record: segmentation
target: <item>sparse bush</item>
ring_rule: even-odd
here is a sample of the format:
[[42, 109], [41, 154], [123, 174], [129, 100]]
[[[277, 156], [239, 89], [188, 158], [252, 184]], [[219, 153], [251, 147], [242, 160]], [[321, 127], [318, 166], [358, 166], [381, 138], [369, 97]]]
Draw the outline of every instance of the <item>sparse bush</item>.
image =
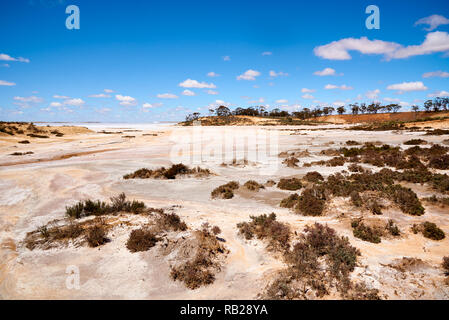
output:
[[137, 252], [146, 251], [153, 247], [160, 240], [155, 233], [146, 229], [142, 228], [138, 229], [132, 231], [127, 241], [126, 247], [132, 252]]
[[187, 230], [187, 226], [185, 222], [181, 220], [181, 219], [177, 214], [173, 213], [168, 214], [163, 212], [158, 212], [159, 214], [156, 220], [156, 227], [158, 231], [183, 231]]
[[446, 275], [449, 275], [449, 256], [445, 256], [447, 257], [443, 257], [443, 259], [442, 266], [445, 271]]
[[234, 194], [234, 190], [238, 189], [239, 187], [239, 183], [235, 181], [232, 181], [224, 185], [222, 185], [214, 189], [211, 193], [211, 197], [214, 198], [229, 199], [233, 198]]
[[178, 267], [172, 268], [170, 275], [174, 281], [183, 281], [187, 288], [194, 290], [201, 286], [210, 284], [214, 282], [215, 278], [214, 274], [210, 270], [206, 269], [211, 266], [212, 263], [209, 258], [204, 255], [205, 254], [198, 253], [193, 261], [190, 261]]
[[154, 170], [143, 168], [138, 170], [133, 173], [124, 175], [123, 178], [126, 179], [147, 179], [151, 178], [156, 179], [175, 179], [179, 175], [193, 175], [201, 177], [210, 175], [212, 173], [207, 169], [203, 169], [199, 167], [192, 168], [192, 169], [188, 167], [181, 163], [179, 164], [175, 164], [171, 166], [171, 167], [167, 169], [164, 167]]
[[290, 208], [290, 209], [296, 206], [299, 199], [299, 195], [295, 193], [286, 198], [281, 201], [280, 206], [280, 207], [285, 208]]
[[361, 145], [361, 143], [353, 140], [348, 140], [347, 142], [346, 140], [346, 145], [351, 146]]
[[353, 235], [357, 238], [361, 239], [361, 240], [370, 242], [375, 243], [380, 243], [381, 241], [380, 235], [378, 231], [371, 227], [366, 225], [361, 221], [357, 219], [357, 220], [352, 220], [351, 225], [353, 229]]
[[294, 191], [301, 189], [303, 186], [300, 179], [296, 178], [281, 178], [277, 186], [279, 188], [283, 190], [287, 190]]
[[437, 227], [438, 226], [434, 223], [428, 222], [427, 221], [422, 224], [422, 234], [427, 238], [434, 240], [441, 240], [445, 238], [445, 234], [444, 231]]
[[317, 183], [324, 180], [323, 176], [318, 172], [316, 171], [311, 171], [313, 172], [309, 172], [304, 176], [304, 180], [308, 181], [309, 182]]
[[398, 227], [394, 222], [394, 221], [390, 219], [387, 224], [386, 227], [386, 228], [391, 235], [394, 236], [398, 236], [400, 235], [400, 231]]
[[354, 191], [351, 192], [350, 197], [352, 204], [357, 207], [361, 207], [363, 205], [363, 201], [359, 193], [360, 192]]
[[427, 141], [426, 141], [422, 139], [413, 139], [409, 140], [405, 142], [404, 141], [404, 145], [418, 145], [427, 144]]
[[86, 239], [90, 247], [95, 247], [99, 246], [103, 244], [107, 241], [105, 227], [101, 224], [97, 224], [90, 228], [86, 236]]
[[288, 158], [283, 161], [283, 164], [287, 165], [287, 167], [289, 167], [293, 168], [298, 167], [299, 160], [296, 158], [294, 157], [290, 157]]
[[247, 189], [251, 191], [259, 191], [259, 189], [264, 189], [265, 187], [257, 182], [253, 180], [248, 180], [243, 186]]
[[410, 188], [406, 188], [399, 185], [395, 185], [387, 187], [386, 193], [389, 197], [392, 200], [398, 205], [403, 212], [411, 215], [420, 216], [424, 214], [424, 208], [418, 198], [415, 192], [413, 192]]
[[21, 140], [23, 141], [19, 141], [18, 143], [23, 144], [27, 144], [31, 143], [27, 140]]
[[325, 199], [324, 193], [320, 190], [316, 188], [311, 188], [303, 191], [298, 201], [297, 205], [295, 209], [300, 213], [306, 216], [320, 216], [324, 209], [325, 203]]

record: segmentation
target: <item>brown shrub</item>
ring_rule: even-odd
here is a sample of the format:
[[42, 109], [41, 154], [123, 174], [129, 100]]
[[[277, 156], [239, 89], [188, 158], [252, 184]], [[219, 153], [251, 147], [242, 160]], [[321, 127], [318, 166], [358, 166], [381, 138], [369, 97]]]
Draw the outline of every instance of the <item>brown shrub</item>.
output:
[[298, 202], [299, 198], [299, 195], [295, 193], [286, 198], [281, 201], [280, 206], [280, 207], [287, 208], [292, 208], [296, 206]]
[[132, 252], [137, 252], [146, 251], [153, 247], [160, 240], [155, 233], [149, 230], [141, 228], [142, 229], [137, 229], [132, 231], [127, 241], [126, 247]]
[[224, 185], [222, 185], [214, 189], [211, 193], [211, 197], [214, 198], [229, 199], [233, 198], [234, 194], [234, 192], [233, 191], [239, 188], [239, 183], [235, 181], [232, 181]]
[[133, 173], [124, 175], [123, 178], [126, 179], [147, 179], [151, 178], [156, 179], [175, 179], [179, 175], [193, 175], [201, 177], [210, 175], [212, 173], [207, 169], [203, 169], [199, 167], [190, 168], [181, 163], [179, 164], [175, 164], [171, 166], [171, 167], [167, 169], [164, 167], [154, 170], [143, 168], [138, 170]]
[[106, 236], [106, 232], [105, 228], [103, 224], [96, 224], [88, 230], [86, 237], [87, 242], [90, 247], [96, 247], [106, 243], [107, 239]]
[[361, 220], [357, 219], [351, 222], [351, 225], [353, 229], [353, 235], [358, 238], [364, 241], [366, 241], [374, 243], [380, 243], [381, 241], [381, 233], [376, 229], [366, 225], [361, 221]]
[[303, 186], [300, 179], [296, 178], [281, 178], [277, 186], [279, 188], [283, 190], [287, 190], [294, 191], [301, 189]]
[[265, 187], [257, 182], [253, 180], [250, 180], [244, 183], [246, 184], [242, 185], [247, 189], [251, 191], [259, 191], [259, 189], [264, 189]]
[[317, 183], [324, 180], [323, 176], [318, 172], [316, 171], [311, 171], [313, 172], [309, 172], [304, 176], [304, 180], [308, 181], [309, 182]]
[[297, 158], [293, 157], [288, 157], [290, 158], [285, 159], [282, 163], [286, 165], [288, 167], [289, 167], [293, 168], [298, 167], [299, 160]]
[[435, 223], [427, 222], [427, 221], [422, 224], [422, 234], [427, 238], [434, 240], [441, 240], [445, 238], [445, 234], [443, 230], [441, 230]]
[[214, 282], [215, 278], [214, 274], [207, 268], [213, 264], [208, 257], [201, 253], [198, 253], [194, 259], [194, 260], [188, 262], [177, 267], [173, 267], [170, 274], [171, 278], [175, 281], [183, 281], [187, 288], [194, 290], [204, 285], [210, 284]]
[[168, 214], [163, 212], [158, 212], [159, 214], [157, 218], [156, 219], [156, 229], [158, 232], [163, 231], [183, 231], [187, 230], [187, 226], [185, 222], [181, 220], [181, 219], [177, 214], [173, 213]]
[[449, 256], [445, 256], [447, 257], [443, 257], [443, 259], [442, 266], [445, 271], [446, 275], [449, 275]]
[[325, 197], [323, 191], [317, 188], [310, 188], [305, 190], [304, 190], [299, 198], [297, 205], [295, 209], [300, 213], [306, 216], [320, 216], [324, 210], [325, 202]]
[[427, 141], [426, 141], [422, 139], [413, 139], [409, 140], [405, 142], [404, 141], [404, 145], [418, 145], [427, 144]]

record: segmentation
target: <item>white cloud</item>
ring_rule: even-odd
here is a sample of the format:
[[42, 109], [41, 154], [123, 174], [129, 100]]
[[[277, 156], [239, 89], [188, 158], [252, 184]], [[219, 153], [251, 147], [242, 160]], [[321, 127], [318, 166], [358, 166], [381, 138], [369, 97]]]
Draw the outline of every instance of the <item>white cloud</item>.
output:
[[272, 55], [272, 52], [268, 51], [264, 51], [266, 52], [262, 52], [262, 56], [268, 56]]
[[222, 100], [214, 100], [216, 101], [211, 103], [206, 107], [209, 109], [216, 108], [220, 106], [224, 106], [229, 107], [231, 104], [228, 102], [226, 102]]
[[395, 51], [388, 54], [386, 59], [396, 59], [407, 58], [413, 56], [420, 55], [424, 55], [439, 52], [444, 52], [449, 51], [449, 33], [437, 31], [432, 33], [428, 33], [424, 41], [421, 45], [412, 45], [405, 47], [403, 47]]
[[307, 99], [314, 99], [314, 95], [313, 97], [312, 95], [307, 93], [308, 94], [304, 94], [302, 97], [302, 98]]
[[54, 94], [53, 98], [58, 99], [68, 99], [71, 98], [67, 96], [55, 95]]
[[102, 114], [112, 111], [111, 110], [110, 108], [109, 108], [106, 108], [106, 107], [95, 111]]
[[109, 93], [113, 93], [114, 91], [110, 89], [104, 89], [104, 92]]
[[438, 26], [443, 25], [449, 24], [449, 19], [445, 18], [444, 16], [438, 15], [435, 14], [424, 18], [422, 18], [415, 22], [415, 26], [423, 24], [429, 25], [429, 27], [428, 28], [424, 28], [424, 30], [429, 31], [431, 31], [437, 28]]
[[60, 107], [63, 105], [59, 102], [51, 102], [50, 105], [50, 107]]
[[73, 99], [69, 99], [64, 101], [64, 105], [75, 106], [81, 106], [85, 104], [85, 101], [79, 98], [75, 98]]
[[223, 59], [225, 61], [230, 61], [230, 59], [231, 61], [230, 56], [224, 56]]
[[188, 79], [178, 85], [181, 87], [190, 88], [206, 88], [213, 89], [217, 87], [212, 83], [199, 82], [196, 80]]
[[444, 91], [438, 91], [428, 94], [428, 97], [449, 97], [449, 92], [442, 90]]
[[260, 72], [255, 70], [250, 69], [246, 71], [241, 75], [237, 76], [237, 80], [255, 80], [255, 77], [260, 76]]
[[365, 94], [367, 98], [372, 100], [377, 99], [380, 92], [380, 90], [378, 89], [376, 89], [372, 91], [369, 91]]
[[207, 76], [212, 77], [217, 77], [220, 75], [214, 72], [209, 72], [208, 74], [207, 72]]
[[284, 99], [283, 99], [276, 100], [276, 103], [281, 104], [287, 104], [288, 102], [288, 100]]
[[163, 94], [158, 94], [157, 97], [163, 99], [176, 99], [179, 97], [175, 95], [170, 93], [165, 93]]
[[334, 69], [330, 68], [327, 68], [323, 69], [324, 70], [314, 72], [314, 75], [321, 76], [328, 76], [335, 75], [336, 73], [336, 71]]
[[212, 90], [208, 90], [207, 93], [210, 95], [217, 95], [220, 94], [216, 91]]
[[265, 100], [262, 96], [261, 98], [254, 100], [247, 101], [249, 102], [247, 103], [256, 104], [254, 103], [259, 103], [261, 104], [265, 102]]
[[123, 106], [133, 106], [137, 105], [137, 100], [134, 98], [130, 96], [116, 95], [115, 98], [120, 102], [119, 104]]
[[13, 99], [17, 101], [29, 103], [39, 103], [43, 102], [43, 99], [39, 97], [35, 96], [25, 97], [15, 96]]
[[16, 58], [15, 58], [3, 53], [1, 53], [0, 56], [0, 60], [7, 61], [15, 61], [28, 63], [31, 61], [28, 59], [20, 57]]
[[416, 82], [405, 82], [397, 84], [390, 85], [386, 88], [389, 90], [397, 90], [400, 95], [404, 92], [419, 91], [424, 91], [428, 89], [422, 82], [418, 81]]
[[316, 91], [317, 90], [305, 88], [302, 88], [301, 91], [303, 93], [311, 93]]
[[110, 98], [111, 96], [107, 94], [101, 93], [102, 94], [97, 94], [89, 95], [89, 97], [94, 98]]
[[360, 52], [364, 54], [384, 54], [391, 53], [398, 49], [400, 45], [396, 43], [383, 41], [379, 40], [370, 40], [366, 37], [361, 37], [360, 39], [352, 38], [347, 38], [332, 42], [328, 44], [314, 48], [315, 55], [325, 59], [334, 60], [350, 60], [351, 58], [348, 52], [352, 50]]
[[0, 86], [13, 86], [17, 85], [15, 83], [2, 80], [0, 80]]
[[195, 92], [191, 91], [192, 90], [185, 89], [182, 93], [182, 95], [189, 96], [195, 96]]
[[288, 76], [288, 73], [280, 72], [276, 72], [273, 70], [272, 69], [269, 73], [270, 77], [284, 76]]
[[345, 106], [345, 102], [341, 101], [337, 101], [333, 102], [333, 105], [337, 107], [344, 106]]
[[331, 84], [329, 84], [324, 87], [327, 90], [337, 89], [344, 90], [353, 90], [353, 87], [348, 86], [344, 84], [340, 86], [335, 85]]
[[449, 73], [448, 72], [440, 71], [435, 71], [433, 72], [428, 72], [423, 74], [423, 78], [438, 77], [444, 78], [448, 78], [449, 77]]
[[163, 105], [162, 103], [157, 103], [153, 104], [147, 103], [145, 103], [141, 106], [145, 109], [155, 108], [159, 107]]

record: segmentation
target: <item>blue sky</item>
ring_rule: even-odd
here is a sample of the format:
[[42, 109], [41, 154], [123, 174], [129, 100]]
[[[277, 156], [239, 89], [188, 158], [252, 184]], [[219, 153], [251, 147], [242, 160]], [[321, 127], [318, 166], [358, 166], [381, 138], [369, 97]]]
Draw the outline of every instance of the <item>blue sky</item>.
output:
[[[197, 111], [205, 115], [210, 107], [222, 104], [232, 107], [262, 105], [291, 111], [318, 105], [334, 105], [376, 101], [401, 103], [404, 111], [435, 95], [449, 96], [449, 4], [447, 0], [407, 1], [396, 0], [382, 1], [255, 1], [251, 0], [203, 1], [139, 1], [11, 0], [0, 2], [0, 119], [27, 121], [68, 121], [145, 122], [183, 119], [187, 113]], [[80, 30], [68, 30], [65, 25], [67, 5], [77, 5], [80, 10]], [[380, 29], [367, 30], [365, 8], [372, 3], [380, 8]]]

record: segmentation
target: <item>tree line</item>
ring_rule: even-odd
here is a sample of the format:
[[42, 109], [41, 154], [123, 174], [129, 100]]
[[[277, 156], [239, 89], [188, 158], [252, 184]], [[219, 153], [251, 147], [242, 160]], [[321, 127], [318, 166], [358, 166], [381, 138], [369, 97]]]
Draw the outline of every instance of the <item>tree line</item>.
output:
[[[335, 108], [328, 106], [318, 106], [311, 108], [304, 108], [300, 111], [289, 112], [278, 108], [268, 111], [265, 106], [257, 106], [244, 108], [238, 107], [232, 111], [227, 106], [219, 106], [214, 109], [209, 109], [209, 115], [222, 117], [237, 116], [249, 116], [264, 117], [279, 118], [292, 117], [305, 120], [326, 115], [331, 115], [335, 112], [340, 115], [349, 113], [355, 115], [361, 114], [396, 113], [400, 110], [401, 105], [395, 103], [384, 105], [379, 102], [374, 102], [370, 104], [362, 103], [349, 104], [346, 106], [339, 106]], [[449, 98], [445, 98], [436, 97], [435, 99], [425, 101], [421, 109], [418, 105], [414, 105], [410, 108], [415, 112], [421, 111], [430, 112], [449, 111]], [[191, 121], [199, 119], [201, 115], [198, 111], [186, 116], [186, 121]]]

